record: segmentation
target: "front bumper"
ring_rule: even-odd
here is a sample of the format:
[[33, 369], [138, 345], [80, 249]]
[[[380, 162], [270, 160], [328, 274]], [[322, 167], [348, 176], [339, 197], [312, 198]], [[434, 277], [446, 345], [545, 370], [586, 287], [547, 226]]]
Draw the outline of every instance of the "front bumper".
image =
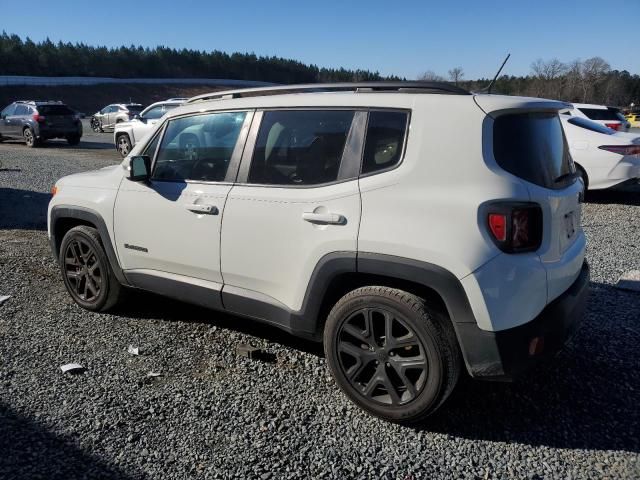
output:
[[513, 379], [543, 358], [557, 353], [576, 330], [584, 314], [588, 295], [589, 273], [589, 265], [585, 262], [577, 279], [563, 294], [548, 305], [535, 319], [521, 326], [495, 332], [481, 330], [475, 323], [456, 324], [456, 330], [468, 369], [472, 376], [479, 379], [508, 381]]

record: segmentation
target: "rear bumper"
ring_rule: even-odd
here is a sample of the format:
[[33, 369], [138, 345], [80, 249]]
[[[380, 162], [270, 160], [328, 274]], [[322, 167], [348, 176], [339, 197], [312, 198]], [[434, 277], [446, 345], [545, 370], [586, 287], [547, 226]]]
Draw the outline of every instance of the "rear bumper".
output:
[[[482, 330], [474, 323], [456, 324], [456, 330], [469, 372], [473, 377], [489, 380], [511, 380], [543, 358], [557, 353], [576, 330], [584, 314], [588, 295], [589, 273], [588, 263], [584, 262], [579, 276], [568, 289], [545, 308], [534, 320], [514, 328], [494, 332]], [[534, 351], [532, 341], [537, 338], [538, 351]], [[540, 352], [540, 344], [544, 345]]]
[[51, 127], [39, 126], [39, 127], [35, 135], [39, 138], [65, 138], [68, 136], [73, 136], [77, 135], [81, 136], [83, 132], [81, 124], [75, 126], [55, 127]]

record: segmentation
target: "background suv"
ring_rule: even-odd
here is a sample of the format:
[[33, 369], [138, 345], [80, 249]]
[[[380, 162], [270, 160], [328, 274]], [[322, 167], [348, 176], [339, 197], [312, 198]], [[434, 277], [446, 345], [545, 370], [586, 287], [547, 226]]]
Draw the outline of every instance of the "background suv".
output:
[[144, 107], [140, 104], [134, 103], [125, 103], [121, 104], [112, 104], [105, 107], [91, 117], [91, 126], [94, 131], [101, 132], [107, 129], [113, 129], [117, 123], [128, 121], [132, 119], [142, 111]]
[[56, 138], [65, 138], [70, 145], [78, 145], [82, 136], [82, 124], [77, 113], [59, 101], [15, 101], [0, 112], [0, 140], [4, 138], [22, 138], [28, 147], [35, 147], [46, 140]]
[[117, 123], [114, 130], [114, 141], [116, 148], [122, 157], [126, 157], [130, 152], [132, 147], [149, 133], [164, 114], [176, 107], [181, 105], [188, 99], [184, 98], [175, 98], [157, 102], [147, 107], [141, 112], [139, 116], [135, 116], [132, 120], [125, 122]]
[[125, 287], [144, 289], [236, 315], [260, 320], [299, 336], [323, 342], [328, 365], [339, 387], [360, 407], [384, 419], [406, 423], [419, 421], [437, 409], [452, 391], [463, 368], [476, 379], [510, 380], [541, 358], [557, 352], [580, 322], [587, 299], [589, 271], [584, 261], [586, 242], [580, 223], [582, 184], [571, 159], [558, 114], [567, 104], [548, 100], [469, 93], [453, 85], [427, 82], [366, 83], [276, 87], [221, 92], [195, 97], [166, 115], [120, 165], [66, 177], [56, 183], [48, 212], [48, 232], [65, 286], [77, 305], [98, 312], [114, 307]]

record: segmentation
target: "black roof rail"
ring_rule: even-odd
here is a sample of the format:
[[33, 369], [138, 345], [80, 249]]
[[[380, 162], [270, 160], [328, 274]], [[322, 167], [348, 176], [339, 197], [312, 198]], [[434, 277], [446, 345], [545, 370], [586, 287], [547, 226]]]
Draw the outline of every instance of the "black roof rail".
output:
[[412, 93], [429, 93], [463, 95], [470, 95], [471, 93], [455, 85], [443, 82], [415, 81], [384, 81], [382, 82], [357, 82], [284, 85], [219, 91], [192, 97], [185, 103], [192, 103], [209, 100], [238, 98], [278, 94], [301, 93], [337, 92], [389, 92]]

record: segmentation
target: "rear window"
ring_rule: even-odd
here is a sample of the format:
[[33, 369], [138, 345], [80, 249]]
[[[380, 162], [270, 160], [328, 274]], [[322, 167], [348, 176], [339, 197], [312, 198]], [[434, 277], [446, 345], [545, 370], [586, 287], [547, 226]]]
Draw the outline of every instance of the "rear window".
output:
[[126, 105], [127, 110], [130, 112], [139, 113], [143, 110], [143, 106], [141, 105]]
[[571, 159], [562, 127], [558, 115], [554, 113], [522, 113], [516, 114], [502, 115], [495, 120], [494, 125], [493, 140], [494, 156], [499, 166], [506, 171], [534, 184], [552, 189], [561, 188], [574, 181], [575, 168]]
[[572, 118], [567, 121], [574, 125], [585, 129], [604, 134], [610, 135], [615, 133], [614, 130], [597, 123], [591, 121], [583, 118], [577, 117]]
[[70, 108], [65, 105], [38, 105], [37, 109], [40, 114], [44, 116], [49, 115], [73, 115], [74, 113]]
[[613, 120], [617, 121], [621, 120], [617, 116], [615, 111], [608, 109], [581, 108], [578, 109], [583, 113], [589, 118], [593, 120]]

